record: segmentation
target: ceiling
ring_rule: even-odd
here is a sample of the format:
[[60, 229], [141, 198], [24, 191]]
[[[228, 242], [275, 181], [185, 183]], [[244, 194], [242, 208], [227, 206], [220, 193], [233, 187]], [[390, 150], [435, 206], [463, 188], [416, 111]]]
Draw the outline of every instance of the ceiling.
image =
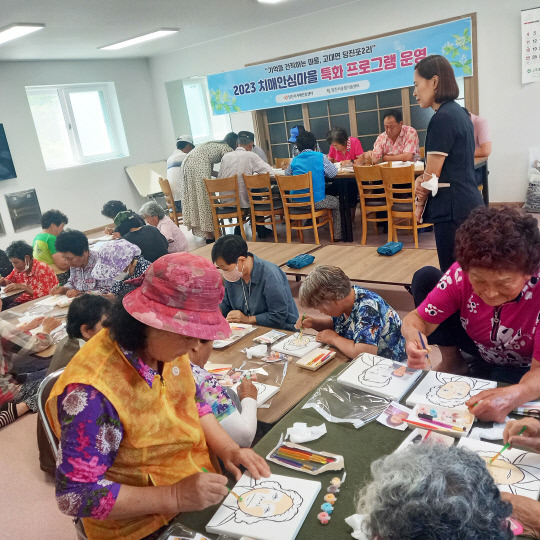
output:
[[[150, 57], [181, 49], [319, 11], [332, 10], [335, 17], [335, 7], [353, 3], [349, 0], [290, 0], [276, 5], [260, 4], [254, 0], [1, 0], [0, 28], [16, 23], [44, 23], [46, 28], [28, 36], [0, 45], [0, 61], [72, 59], [101, 59]], [[139, 45], [116, 51], [101, 51], [97, 48], [153, 31], [159, 28], [180, 28], [177, 34]], [[299, 36], [277, 36], [273, 38], [299, 39]]]

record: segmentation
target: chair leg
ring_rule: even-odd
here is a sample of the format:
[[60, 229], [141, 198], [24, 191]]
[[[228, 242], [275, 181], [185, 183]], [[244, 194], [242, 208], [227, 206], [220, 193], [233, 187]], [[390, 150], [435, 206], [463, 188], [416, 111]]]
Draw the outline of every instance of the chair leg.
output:
[[275, 243], [278, 243], [277, 229], [276, 222], [276, 218], [275, 214], [272, 214], [271, 218], [274, 236], [274, 239]]
[[390, 212], [388, 212], [387, 231], [387, 241], [390, 242], [392, 241], [393, 223]]
[[216, 241], [221, 235], [220, 234], [220, 230], [219, 221], [215, 212], [213, 212], [213, 216], [214, 232], [215, 237]]
[[292, 242], [291, 233], [291, 223], [290, 219], [286, 219], [286, 231], [287, 243], [291, 243]]
[[[304, 243], [304, 233], [303, 229], [298, 229], [298, 232], [301, 243]], [[298, 226], [302, 226], [302, 222], [298, 221]]]
[[414, 239], [415, 247], [417, 250], [419, 246], [418, 239], [418, 230], [416, 221], [414, 217], [413, 218], [413, 233]]
[[330, 237], [332, 244], [334, 241], [334, 231], [333, 220], [332, 211], [330, 210], [328, 210], [328, 219], [329, 219], [328, 223], [329, 223]]
[[320, 243], [318, 231], [318, 226], [317, 221], [313, 214], [312, 215], [312, 225], [314, 233], [315, 241], [315, 242], [318, 246]]
[[361, 213], [361, 220], [362, 230], [361, 245], [366, 245], [367, 241], [367, 213], [365, 209], [366, 208], [362, 206]]

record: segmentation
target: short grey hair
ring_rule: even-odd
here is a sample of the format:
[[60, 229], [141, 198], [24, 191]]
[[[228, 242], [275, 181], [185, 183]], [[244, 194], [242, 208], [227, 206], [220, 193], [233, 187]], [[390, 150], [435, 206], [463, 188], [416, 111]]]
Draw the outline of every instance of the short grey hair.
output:
[[341, 300], [349, 295], [351, 291], [351, 284], [350, 280], [344, 272], [339, 268], [335, 266], [320, 265], [313, 270], [307, 277], [301, 286], [299, 293], [299, 299], [302, 306], [310, 308], [315, 308], [326, 305], [329, 303]]
[[143, 205], [139, 211], [139, 214], [142, 216], [159, 217], [157, 218], [161, 220], [165, 215], [165, 211], [159, 204], [154, 201], [149, 201]]
[[505, 521], [512, 513], [512, 505], [501, 499], [501, 495], [480, 456], [465, 448], [449, 447], [439, 444], [420, 443], [412, 444], [401, 451], [375, 461], [370, 465], [374, 481], [360, 491], [357, 512], [364, 516], [363, 532], [370, 538], [410, 540], [418, 538], [433, 540], [488, 538], [492, 540], [506, 540], [514, 537]]

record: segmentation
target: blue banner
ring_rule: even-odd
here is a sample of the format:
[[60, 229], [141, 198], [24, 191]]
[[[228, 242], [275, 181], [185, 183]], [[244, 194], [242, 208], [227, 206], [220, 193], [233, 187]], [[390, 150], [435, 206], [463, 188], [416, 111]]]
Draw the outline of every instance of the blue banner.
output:
[[429, 54], [441, 54], [449, 60], [453, 67], [456, 77], [471, 76], [473, 72], [472, 57], [471, 18], [464, 18], [459, 20], [363, 42], [352, 44], [209, 76], [208, 81], [213, 115], [270, 108], [405, 87], [412, 86], [414, 65]]

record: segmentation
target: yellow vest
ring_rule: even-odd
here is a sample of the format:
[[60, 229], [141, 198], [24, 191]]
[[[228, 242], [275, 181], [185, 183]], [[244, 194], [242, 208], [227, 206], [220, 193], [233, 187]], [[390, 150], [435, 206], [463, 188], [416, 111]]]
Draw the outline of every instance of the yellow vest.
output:
[[[122, 484], [140, 487], [170, 485], [205, 468], [211, 471], [215, 470], [211, 463], [195, 402], [195, 386], [189, 361], [186, 355], [164, 365], [162, 382], [157, 374], [151, 388], [127, 360], [116, 343], [109, 336], [109, 330], [103, 329], [74, 356], [53, 388], [46, 404], [46, 411], [56, 436], [61, 437], [57, 411], [57, 399], [69, 384], [76, 383], [91, 385], [108, 398], [118, 413], [123, 427], [124, 433], [115, 462], [104, 475], [106, 479]], [[113, 520], [82, 519], [88, 539], [117, 539], [138, 540], [150, 534], [169, 522], [175, 515], [154, 514], [132, 518]]]

